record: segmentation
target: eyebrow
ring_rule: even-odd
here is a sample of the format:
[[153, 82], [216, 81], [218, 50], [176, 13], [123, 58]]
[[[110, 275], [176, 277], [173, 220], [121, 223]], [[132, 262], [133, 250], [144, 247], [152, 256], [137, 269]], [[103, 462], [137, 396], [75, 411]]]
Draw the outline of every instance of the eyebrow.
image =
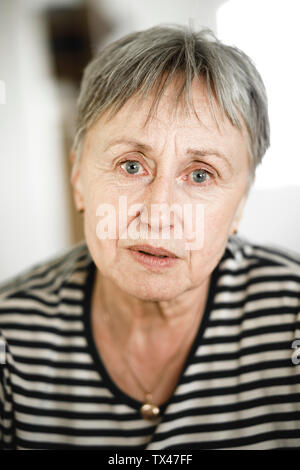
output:
[[[187, 150], [188, 159], [192, 157], [196, 158], [203, 157], [211, 156], [216, 157], [223, 161], [227, 165], [232, 172], [234, 170], [230, 161], [224, 153], [219, 150], [211, 148], [200, 148], [194, 149], [189, 147]], [[140, 150], [153, 151], [153, 148], [149, 145], [138, 141], [121, 138], [111, 142], [105, 147], [104, 151], [107, 151], [108, 149], [118, 145], [129, 145], [136, 148]], [[188, 160], [186, 158], [185, 157], [184, 161]]]
[[187, 154], [196, 157], [202, 157], [211, 156], [216, 157], [220, 159], [225, 162], [232, 172], [234, 170], [230, 161], [224, 153], [219, 151], [220, 150], [209, 148], [204, 148], [202, 149], [189, 149], [187, 150]]
[[138, 148], [144, 150], [153, 150], [152, 147], [146, 144], [139, 142], [139, 141], [124, 139], [120, 138], [122, 139], [117, 139], [111, 142], [105, 147], [104, 151], [106, 151], [110, 148], [115, 146], [123, 144], [124, 145], [130, 145], [136, 148]]

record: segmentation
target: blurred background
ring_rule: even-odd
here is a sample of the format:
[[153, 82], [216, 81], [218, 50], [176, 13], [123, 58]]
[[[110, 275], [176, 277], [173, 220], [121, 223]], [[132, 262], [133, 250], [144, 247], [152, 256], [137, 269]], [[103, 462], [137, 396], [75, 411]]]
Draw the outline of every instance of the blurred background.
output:
[[82, 219], [74, 210], [69, 180], [70, 171], [69, 154], [73, 137], [76, 100], [83, 68], [99, 47], [129, 32], [164, 23], [191, 24], [196, 29], [208, 26], [224, 42], [241, 48], [253, 59], [265, 82], [269, 98], [272, 144], [257, 172], [256, 182], [251, 192], [239, 232], [255, 242], [278, 245], [300, 253], [300, 158], [299, 151], [300, 67], [299, 54], [300, 32], [300, 0], [77, 0], [0, 0], [0, 255], [0, 282], [34, 264], [52, 257], [82, 239]]

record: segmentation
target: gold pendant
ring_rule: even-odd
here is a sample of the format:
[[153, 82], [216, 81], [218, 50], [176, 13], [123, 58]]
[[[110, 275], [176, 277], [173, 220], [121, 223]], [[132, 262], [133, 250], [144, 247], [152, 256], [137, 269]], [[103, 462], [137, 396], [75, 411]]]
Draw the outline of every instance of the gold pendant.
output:
[[140, 409], [142, 417], [147, 420], [153, 420], [157, 418], [159, 416], [160, 412], [160, 408], [154, 404], [152, 403], [145, 403]]

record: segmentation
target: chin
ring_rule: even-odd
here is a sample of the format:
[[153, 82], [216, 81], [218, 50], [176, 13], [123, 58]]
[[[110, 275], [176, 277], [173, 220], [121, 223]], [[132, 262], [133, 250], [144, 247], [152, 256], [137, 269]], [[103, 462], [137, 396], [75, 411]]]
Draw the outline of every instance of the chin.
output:
[[160, 301], [168, 301], [173, 299], [184, 292], [183, 283], [176, 282], [175, 284], [166, 279], [164, 283], [163, 280], [153, 280], [153, 282], [148, 280], [143, 282], [143, 280], [139, 279], [132, 283], [129, 288], [128, 282], [124, 285], [120, 285], [121, 289], [125, 291], [125, 292], [142, 300], [155, 302]]

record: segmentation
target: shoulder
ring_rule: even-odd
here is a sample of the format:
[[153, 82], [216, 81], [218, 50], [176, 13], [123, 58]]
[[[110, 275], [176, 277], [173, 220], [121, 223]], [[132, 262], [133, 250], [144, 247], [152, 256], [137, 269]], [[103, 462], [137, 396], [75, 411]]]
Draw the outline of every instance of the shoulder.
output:
[[246, 267], [269, 266], [274, 268], [274, 272], [284, 272], [292, 274], [296, 276], [300, 276], [300, 254], [289, 249], [273, 244], [261, 244], [253, 242], [242, 236], [232, 236], [228, 241], [225, 252], [224, 261], [230, 266], [239, 268], [242, 267]]
[[51, 291], [56, 289], [64, 282], [69, 280], [74, 274], [82, 269], [85, 269], [91, 260], [87, 246], [84, 242], [79, 244], [51, 259], [38, 264], [30, 268], [18, 275], [1, 284], [0, 285], [0, 302], [8, 296], [12, 296], [21, 290], [21, 291], [29, 289], [43, 289]]
[[37, 318], [46, 317], [54, 317], [65, 315], [69, 312], [75, 312], [75, 304], [82, 298], [82, 290], [85, 283], [88, 267], [91, 262], [91, 258], [86, 244], [82, 242], [74, 247], [47, 261], [30, 268], [21, 274], [0, 285], [0, 328], [3, 333], [7, 325], [10, 329], [20, 324], [33, 322], [32, 327]]
[[250, 310], [273, 310], [300, 314], [300, 255], [290, 250], [277, 246], [254, 243], [244, 237], [234, 236], [229, 239], [223, 256], [218, 266], [217, 300], [223, 305], [225, 301], [233, 308], [241, 307]]
[[290, 346], [295, 339], [299, 338], [300, 318], [300, 264], [299, 255], [290, 250], [281, 247], [254, 243], [243, 237], [235, 236], [229, 239], [223, 256], [218, 266], [214, 300], [214, 309], [212, 318], [220, 329], [223, 336], [225, 326], [231, 334], [235, 334], [242, 340], [244, 345], [249, 343], [249, 347], [259, 343], [272, 342], [277, 343], [281, 342], [286, 351], [290, 351]]
[[218, 266], [218, 289], [238, 293], [246, 298], [257, 296], [271, 296], [278, 299], [281, 296], [281, 302], [285, 302], [292, 297], [297, 304], [294, 309], [299, 309], [300, 293], [300, 255], [288, 249], [273, 245], [267, 245], [255, 243], [242, 236], [232, 236], [228, 241], [225, 252]]

